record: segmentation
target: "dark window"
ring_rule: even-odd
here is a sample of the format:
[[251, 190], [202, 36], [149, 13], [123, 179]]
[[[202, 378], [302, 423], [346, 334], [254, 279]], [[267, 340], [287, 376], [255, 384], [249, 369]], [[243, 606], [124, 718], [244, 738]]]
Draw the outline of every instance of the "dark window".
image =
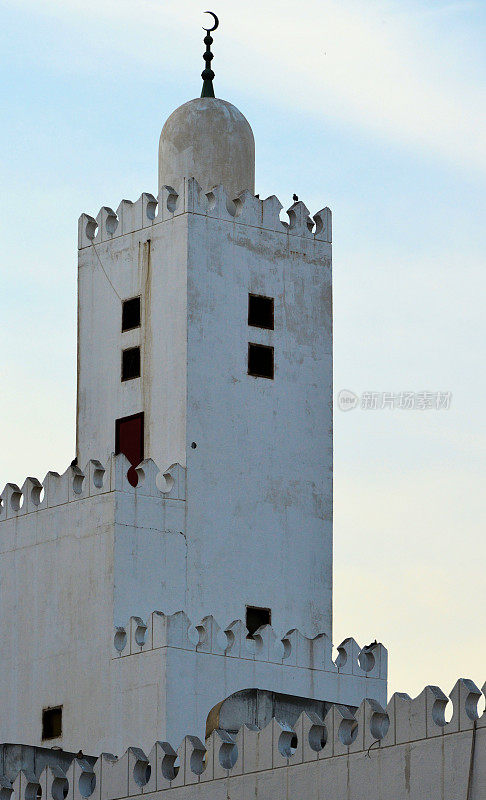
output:
[[42, 716], [42, 740], [59, 738], [62, 734], [62, 706], [58, 707], [43, 709]]
[[265, 608], [246, 606], [246, 618], [247, 638], [252, 639], [255, 632], [262, 626], [271, 624], [271, 609]]
[[274, 347], [250, 343], [248, 344], [248, 374], [253, 376], [274, 379]]
[[140, 377], [140, 347], [137, 346], [123, 350], [122, 353], [122, 375], [121, 380], [124, 381]]
[[122, 306], [122, 331], [125, 331], [139, 327], [141, 320], [141, 314], [140, 297], [136, 297], [123, 301]]
[[269, 297], [249, 294], [248, 311], [248, 325], [273, 330], [274, 328], [274, 299]]
[[123, 453], [131, 464], [131, 466], [127, 474], [128, 479], [132, 486], [136, 486], [138, 481], [138, 477], [135, 469], [144, 458], [144, 415], [143, 412], [119, 419], [115, 421], [115, 454]]

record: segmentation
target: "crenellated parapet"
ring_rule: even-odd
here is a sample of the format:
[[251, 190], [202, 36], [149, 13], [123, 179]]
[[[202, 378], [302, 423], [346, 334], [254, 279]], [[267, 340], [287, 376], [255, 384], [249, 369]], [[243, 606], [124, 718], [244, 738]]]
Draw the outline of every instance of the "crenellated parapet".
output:
[[[294, 628], [281, 635], [270, 625], [261, 626], [250, 639], [245, 624], [239, 619], [226, 625], [220, 623], [225, 603], [213, 611], [214, 615], [191, 619], [184, 611], [169, 614], [154, 612], [147, 617], [132, 616], [126, 625], [115, 621], [112, 656], [112, 682], [120, 694], [119, 702], [125, 716], [131, 714], [126, 696], [135, 702], [133, 691], [126, 695], [124, 691], [133, 685], [134, 675], [141, 686], [157, 684], [158, 689], [153, 691], [151, 703], [160, 704], [165, 708], [163, 735], [172, 735], [177, 739], [188, 730], [203, 737], [208, 714], [226, 700], [243, 691], [256, 689], [282, 696], [294, 696], [320, 702], [332, 702], [357, 707], [365, 696], [384, 704], [387, 694], [387, 651], [379, 642], [362, 649], [351, 637], [339, 645], [337, 659], [333, 661], [331, 640], [325, 633], [309, 638]], [[187, 704], [183, 684], [174, 691], [168, 690], [163, 679], [164, 674], [176, 676], [183, 675], [192, 692], [193, 702]], [[124, 749], [129, 742], [122, 732], [117, 739], [117, 746]], [[138, 742], [147, 745], [142, 725], [138, 734]], [[291, 721], [302, 709], [298, 708]]]
[[[41, 795], [48, 800], [81, 799], [110, 800], [172, 790], [185, 787], [185, 797], [198, 785], [213, 781], [207, 790], [207, 797], [249, 796], [257, 785], [259, 798], [285, 798], [285, 788], [291, 785], [295, 796], [317, 796], [318, 787], [332, 788], [332, 796], [338, 798], [423, 796], [402, 791], [413, 782], [417, 787], [434, 786], [433, 798], [462, 796], [468, 785], [476, 788], [467, 795], [475, 800], [482, 796], [486, 742], [486, 712], [479, 716], [477, 703], [483, 694], [471, 680], [461, 678], [447, 697], [438, 687], [428, 686], [414, 699], [402, 694], [394, 694], [385, 709], [373, 700], [364, 700], [357, 710], [333, 703], [325, 715], [303, 712], [292, 727], [282, 719], [273, 718], [263, 729], [245, 725], [235, 734], [216, 729], [205, 742], [195, 736], [186, 736], [177, 748], [165, 741], [157, 741], [148, 755], [138, 747], [129, 747], [121, 758], [104, 752], [94, 763], [82, 757], [76, 757], [65, 771], [56, 766], [46, 767], [39, 775], [22, 770], [11, 784], [6, 776], [0, 777], [3, 800], [30, 800]], [[446, 723], [444, 711], [450, 697], [453, 707], [452, 719]], [[368, 794], [360, 795], [359, 785], [367, 787]], [[448, 787], [450, 793], [440, 794], [440, 785]]]
[[111, 240], [129, 233], [149, 228], [186, 213], [197, 214], [243, 225], [251, 226], [328, 243], [332, 243], [332, 220], [330, 208], [325, 207], [312, 216], [303, 202], [297, 201], [287, 211], [288, 221], [283, 221], [280, 216], [283, 206], [274, 194], [264, 200], [246, 190], [236, 198], [229, 198], [223, 186], [217, 186], [205, 194], [195, 179], [186, 179], [177, 190], [169, 186], [163, 186], [156, 199], [151, 193], [143, 193], [136, 202], [122, 200], [116, 211], [106, 206], [102, 207], [95, 218], [87, 214], [80, 215], [78, 227], [78, 245], [79, 249]]
[[0, 495], [0, 521], [23, 516], [65, 504], [114, 491], [120, 491], [140, 496], [160, 497], [169, 500], [185, 500], [185, 468], [175, 463], [163, 472], [151, 459], [144, 460], [136, 469], [138, 480], [137, 486], [133, 487], [126, 476], [131, 465], [123, 454], [112, 455], [104, 465], [96, 459], [89, 460], [84, 469], [71, 464], [63, 474], [49, 470], [42, 482], [33, 477], [27, 477], [21, 487], [14, 483], [7, 483]]
[[279, 638], [271, 625], [261, 626], [250, 639], [245, 624], [239, 619], [222, 629], [211, 614], [194, 624], [183, 611], [168, 615], [155, 610], [145, 622], [140, 616], [132, 616], [125, 626], [116, 626], [114, 634], [114, 657], [123, 658], [169, 647], [196, 653], [205, 653], [235, 659], [266, 662], [290, 667], [387, 681], [387, 650], [380, 642], [361, 648], [353, 638], [347, 638], [339, 645], [337, 659], [332, 659], [332, 644], [328, 636], [322, 633], [313, 638], [308, 638], [295, 628]]

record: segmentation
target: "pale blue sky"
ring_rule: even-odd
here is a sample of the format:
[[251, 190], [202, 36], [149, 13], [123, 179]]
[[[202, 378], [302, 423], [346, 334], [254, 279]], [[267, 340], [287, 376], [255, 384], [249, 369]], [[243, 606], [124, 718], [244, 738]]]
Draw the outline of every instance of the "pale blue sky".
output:
[[[277, 195], [287, 208], [295, 191], [313, 212], [327, 204], [332, 208], [334, 229], [335, 390], [449, 390], [454, 395], [450, 411], [335, 411], [335, 643], [352, 634], [362, 643], [377, 637], [390, 648], [390, 689], [416, 693], [428, 682], [449, 691], [458, 675], [484, 681], [485, 556], [484, 507], [485, 397], [484, 346], [486, 171], [486, 7], [484, 2], [325, 0], [227, 2], [213, 9], [222, 17], [214, 45], [217, 95], [237, 104], [253, 125], [257, 151], [257, 192]], [[162, 124], [175, 107], [200, 93], [202, 8], [193, 0], [1, 0], [0, 57], [4, 79], [1, 182], [1, 410], [0, 484], [67, 467], [74, 451], [77, 217], [156, 189], [157, 143]]]

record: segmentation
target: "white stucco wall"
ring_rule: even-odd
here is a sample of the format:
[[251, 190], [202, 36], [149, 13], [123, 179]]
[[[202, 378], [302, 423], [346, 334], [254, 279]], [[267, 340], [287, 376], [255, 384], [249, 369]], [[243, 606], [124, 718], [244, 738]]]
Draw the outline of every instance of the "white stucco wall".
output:
[[99, 712], [109, 694], [108, 676], [105, 667], [111, 651], [108, 635], [112, 625], [114, 506], [111, 495], [102, 495], [65, 503], [8, 519], [0, 523], [1, 650], [0, 659], [2, 678], [0, 682], [0, 741], [41, 745], [42, 708], [62, 705], [64, 736], [59, 740], [48, 741], [48, 746], [61, 745], [67, 750], [80, 747], [79, 734], [89, 732], [88, 742], [91, 746], [106, 735], [106, 719]]
[[[1, 739], [39, 745], [42, 707], [63, 704], [63, 748], [96, 752], [126, 745], [132, 733], [156, 738], [203, 722], [222, 691], [248, 688], [253, 679], [271, 690], [328, 693], [353, 703], [366, 694], [361, 673], [342, 676], [331, 662], [316, 682], [308, 664], [289, 681], [280, 664], [235, 667], [237, 658], [185, 655], [143, 656], [123, 669], [123, 682], [113, 679], [112, 625], [121, 626], [134, 614], [146, 619], [156, 610], [168, 614], [182, 609], [194, 625], [210, 614], [223, 631], [235, 619], [245, 620], [245, 604], [271, 607], [273, 632], [277, 639], [296, 627], [304, 636], [331, 635], [332, 518], [332, 338], [330, 212], [323, 210], [311, 220], [303, 203], [294, 204], [285, 225], [280, 219], [281, 204], [273, 197], [263, 201], [247, 192], [233, 203], [219, 186], [204, 195], [193, 179], [184, 181], [177, 193], [163, 187], [158, 200], [144, 193], [136, 203], [122, 201], [116, 213], [104, 206], [96, 220], [83, 214], [79, 227], [79, 321], [77, 444], [78, 466], [59, 476], [49, 473], [43, 485], [29, 478], [21, 489], [7, 485], [0, 504], [1, 562], [1, 621], [4, 631], [1, 663], [5, 679], [0, 698], [8, 712], [0, 721]], [[145, 454], [158, 462], [163, 474], [150, 462], [144, 462], [137, 491], [126, 482], [127, 462], [112, 458], [116, 417], [145, 412]], [[275, 331], [247, 326], [248, 292], [267, 294], [275, 298]], [[275, 346], [275, 380], [247, 376], [248, 341]], [[120, 379], [121, 349], [136, 345], [142, 349], [142, 378], [122, 383]], [[141, 294], [143, 323], [139, 329], [121, 333], [121, 299]], [[386, 674], [370, 691], [380, 698], [386, 690]], [[187, 685], [196, 691], [196, 700], [186, 703]], [[151, 677], [143, 673], [149, 661], [155, 665]], [[124, 719], [134, 720], [132, 729], [121, 726]]]
[[[103, 459], [113, 450], [115, 418], [145, 411], [145, 454], [162, 466], [177, 462], [188, 466], [185, 581], [186, 611], [193, 619], [214, 613], [222, 625], [232, 618], [244, 618], [246, 604], [272, 608], [272, 624], [282, 634], [294, 625], [310, 636], [324, 631], [331, 636], [332, 590], [332, 323], [330, 213], [320, 211], [313, 224], [303, 203], [294, 204], [286, 226], [279, 219], [281, 206], [275, 197], [262, 201], [246, 192], [233, 204], [220, 186], [204, 195], [194, 180], [185, 180], [177, 193], [163, 188], [155, 216], [155, 200], [145, 193], [135, 205], [123, 201], [116, 213], [105, 208], [100, 211], [96, 236], [91, 239], [96, 222], [85, 215], [80, 220], [78, 454], [80, 464], [95, 453]], [[247, 376], [247, 353], [248, 341], [275, 346], [275, 380]], [[248, 292], [274, 296], [275, 331], [247, 326]], [[142, 347], [142, 378], [120, 382], [121, 348], [136, 344]], [[142, 328], [121, 334], [121, 298], [142, 295]], [[171, 591], [160, 597], [159, 607], [166, 611], [171, 601]], [[140, 614], [154, 610], [143, 605]]]
[[132, 617], [127, 624], [117, 629], [111, 666], [112, 684], [117, 690], [118, 726], [114, 733], [113, 746], [117, 752], [124, 752], [130, 742], [136, 741], [145, 751], [152, 746], [151, 732], [157, 729], [159, 738], [179, 741], [189, 731], [204, 740], [208, 713], [222, 700], [245, 688], [256, 688], [282, 694], [356, 706], [366, 697], [386, 706], [387, 692], [387, 652], [381, 644], [368, 651], [367, 661], [359, 658], [361, 649], [353, 639], [347, 639], [339, 647], [339, 661], [332, 662], [332, 644], [325, 634], [309, 640], [296, 630], [290, 631], [281, 641], [271, 626], [263, 626], [253, 640], [247, 640], [244, 624], [240, 621], [231, 622], [222, 630], [211, 616], [199, 621], [189, 620], [184, 613], [167, 616], [156, 611], [146, 619]]
[[[283, 634], [291, 623], [310, 636], [323, 631], [331, 635], [332, 513], [332, 323], [330, 249], [326, 242], [252, 225], [239, 224], [226, 213], [226, 219], [212, 219], [198, 213], [189, 216], [188, 241], [188, 322], [187, 419], [188, 508], [187, 529], [191, 557], [188, 562], [189, 615], [217, 608], [223, 595], [227, 618], [243, 616], [245, 604], [272, 608], [273, 627]], [[275, 380], [247, 375], [248, 342], [274, 346]], [[248, 292], [274, 297], [274, 332], [247, 325]]]
[[[126, 479], [128, 463], [122, 455], [106, 462], [90, 461], [83, 470], [71, 466], [62, 476], [49, 472], [43, 483], [29, 478], [21, 488], [10, 483], [0, 495], [1, 681], [0, 686], [0, 740], [40, 746], [42, 708], [63, 705], [63, 735], [44, 744], [97, 755], [102, 751], [121, 752], [134, 741], [146, 748], [156, 739], [179, 739], [189, 730], [203, 738], [207, 715], [214, 705], [240, 689], [257, 688], [356, 706], [364, 696], [386, 702], [387, 655], [380, 644], [361, 660], [359, 646], [350, 638], [341, 643], [337, 661], [333, 663], [331, 641], [325, 633], [311, 641], [289, 624], [283, 638], [271, 626], [263, 627], [254, 641], [248, 642], [244, 624], [229, 617], [224, 594], [212, 616], [189, 618], [182, 610], [187, 604], [187, 529], [186, 470], [176, 464], [162, 474], [150, 459], [138, 468], [139, 482], [135, 490]], [[215, 617], [225, 619], [219, 627]]]
[[[1, 638], [0, 667], [3, 678], [0, 684], [0, 741], [42, 745], [42, 708], [62, 705], [63, 736], [46, 744], [95, 753], [115, 748], [120, 727], [120, 686], [112, 681], [113, 627], [117, 611], [125, 620], [135, 605], [155, 608], [165, 590], [171, 595], [175, 611], [184, 604], [184, 529], [183, 470], [176, 466], [171, 471], [172, 486], [166, 496], [143, 480], [135, 493], [126, 479], [127, 463], [123, 455], [105, 462], [90, 462], [84, 470], [70, 467], [62, 476], [49, 472], [43, 483], [29, 478], [21, 488], [9, 483], [0, 496], [0, 627]], [[137, 700], [143, 699], [143, 690], [137, 681], [137, 665], [124, 688], [127, 692], [131, 683], [137, 687]], [[149, 701], [157, 703], [158, 687], [166, 677], [161, 670]], [[152, 735], [158, 736], [157, 725], [152, 726]]]
[[[140, 229], [99, 242], [79, 250], [78, 283], [78, 367], [77, 446], [78, 462], [82, 465], [95, 455], [104, 462], [115, 449], [115, 419], [141, 412], [145, 412], [145, 455], [150, 456], [165, 467], [176, 462], [185, 464], [186, 344], [186, 283], [187, 217], [182, 215], [145, 230], [141, 229], [141, 214]], [[138, 345], [141, 349], [141, 378], [121, 382], [121, 350]], [[121, 333], [122, 300], [141, 295], [142, 327]], [[121, 229], [124, 209], [127, 218], [126, 202], [118, 210]]]
[[166, 797], [178, 800], [245, 800], [258, 797], [262, 800], [284, 800], [295, 797], [358, 800], [483, 800], [486, 794], [486, 714], [478, 717], [475, 704], [482, 693], [469, 681], [459, 681], [451, 692], [454, 708], [452, 719], [447, 724], [442, 713], [448, 698], [436, 687], [427, 687], [414, 701], [405, 695], [395, 694], [385, 710], [373, 702], [364, 702], [354, 715], [342, 706], [333, 706], [324, 717], [303, 713], [292, 728], [283, 721], [273, 719], [262, 730], [243, 726], [236, 735], [216, 730], [204, 744], [196, 737], [187, 735], [178, 747], [166, 741], [156, 742], [149, 752], [132, 746], [118, 759], [105, 753], [93, 765], [82, 759], [75, 759], [65, 773], [60, 767], [48, 768], [38, 775], [19, 773], [12, 786], [16, 798], [30, 798], [42, 790], [42, 796], [56, 800], [65, 793], [73, 800], [116, 800], [147, 797], [156, 800]]

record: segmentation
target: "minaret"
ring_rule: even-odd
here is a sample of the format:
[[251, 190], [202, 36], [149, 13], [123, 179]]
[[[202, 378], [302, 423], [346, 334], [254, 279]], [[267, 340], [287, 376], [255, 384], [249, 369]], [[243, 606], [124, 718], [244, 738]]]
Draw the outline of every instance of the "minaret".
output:
[[[167, 119], [159, 141], [159, 200], [146, 193], [136, 205], [123, 200], [116, 213], [104, 207], [96, 220], [82, 219], [79, 258], [79, 317], [77, 447], [80, 466], [93, 456], [104, 461], [114, 449], [124, 451], [134, 466], [150, 456], [162, 470], [176, 462], [187, 468], [186, 548], [170, 569], [181, 573], [178, 603], [192, 617], [218, 612], [223, 619], [244, 618], [247, 606], [257, 608], [280, 632], [295, 626], [307, 634], [331, 633], [332, 529], [332, 325], [330, 212], [326, 209], [311, 220], [302, 201], [292, 205], [287, 223], [280, 221], [281, 205], [275, 196], [262, 200], [254, 194], [255, 154], [252, 130], [242, 113], [229, 102], [211, 96], [213, 71], [203, 71], [203, 96], [185, 103]], [[164, 609], [175, 601], [159, 585], [153, 589], [154, 608]], [[205, 53], [207, 66], [213, 54]]]
[[79, 220], [77, 460], [61, 475], [50, 471], [42, 481], [29, 477], [21, 487], [8, 483], [0, 497], [2, 628], [0, 740], [98, 754], [103, 751], [121, 753], [133, 743], [149, 752], [155, 741], [179, 742], [187, 733], [203, 738], [233, 707], [254, 706], [257, 691], [288, 706], [288, 695], [319, 702], [358, 706], [364, 697], [386, 701], [386, 650], [376, 643], [361, 651], [353, 639], [345, 639], [332, 662], [332, 358], [331, 221], [329, 208], [310, 217], [303, 202], [295, 202], [282, 222], [280, 201], [254, 195], [254, 138], [246, 118], [231, 104], [213, 96], [208, 31], [202, 96], [179, 107], [165, 123], [160, 140], [158, 197], [144, 192], [136, 202], [122, 200], [116, 211], [105, 205], [95, 219], [84, 213]]

